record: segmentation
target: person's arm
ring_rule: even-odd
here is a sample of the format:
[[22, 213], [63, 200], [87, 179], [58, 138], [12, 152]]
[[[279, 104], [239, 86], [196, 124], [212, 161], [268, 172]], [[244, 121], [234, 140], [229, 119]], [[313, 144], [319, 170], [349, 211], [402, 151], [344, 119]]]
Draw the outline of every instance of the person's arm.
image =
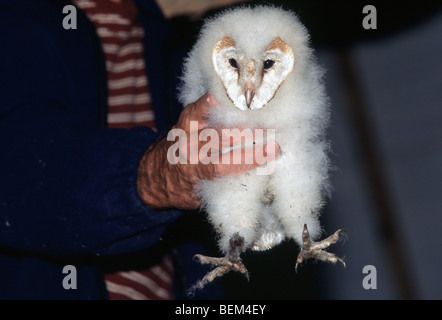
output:
[[0, 212], [0, 245], [24, 250], [54, 254], [101, 254], [118, 253], [136, 250], [150, 246], [158, 240], [167, 225], [181, 213], [174, 210], [151, 210], [140, 198], [137, 186], [138, 167], [145, 151], [158, 138], [157, 134], [148, 128], [136, 128], [129, 130], [99, 128], [100, 119], [99, 64], [104, 62], [97, 59], [96, 43], [91, 35], [89, 27], [78, 17], [78, 30], [63, 30], [62, 23], [63, 15], [61, 9], [56, 11], [50, 2], [28, 2], [12, 1], [0, 3], [0, 30], [9, 30], [0, 33], [0, 75], [2, 79], [0, 89]]

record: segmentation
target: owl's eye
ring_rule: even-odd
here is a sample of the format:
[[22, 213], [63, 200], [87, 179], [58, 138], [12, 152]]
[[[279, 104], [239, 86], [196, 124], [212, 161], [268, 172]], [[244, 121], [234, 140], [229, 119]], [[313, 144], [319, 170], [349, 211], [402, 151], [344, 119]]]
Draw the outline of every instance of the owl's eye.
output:
[[238, 69], [237, 61], [235, 59], [231, 58], [230, 60], [229, 58], [229, 63], [232, 67], [236, 69], [237, 67]]
[[269, 69], [274, 65], [275, 61], [271, 60], [266, 60], [264, 63], [264, 68], [265, 70]]

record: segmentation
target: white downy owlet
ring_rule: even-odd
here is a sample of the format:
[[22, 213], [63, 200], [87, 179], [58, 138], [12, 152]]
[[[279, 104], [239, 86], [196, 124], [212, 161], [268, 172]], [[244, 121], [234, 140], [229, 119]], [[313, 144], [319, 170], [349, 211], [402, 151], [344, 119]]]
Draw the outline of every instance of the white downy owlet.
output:
[[344, 260], [323, 250], [340, 239], [341, 229], [322, 241], [314, 242], [321, 234], [319, 218], [329, 187], [329, 175], [328, 144], [324, 134], [329, 122], [328, 102], [323, 83], [323, 72], [317, 63], [309, 43], [309, 34], [295, 14], [275, 7], [259, 6], [227, 10], [205, 23], [197, 41], [185, 62], [183, 84], [180, 90], [180, 98], [183, 105], [193, 102], [209, 91], [220, 104], [209, 113], [210, 124], [227, 128], [273, 129], [280, 151], [268, 174], [260, 174], [257, 169], [244, 174], [201, 181], [197, 190], [209, 219], [219, 236], [219, 248], [226, 257], [216, 258], [197, 255], [199, 262], [214, 265], [214, 269], [191, 289], [201, 288], [214, 279], [232, 270], [239, 271], [248, 277], [248, 273], [240, 258], [241, 253], [247, 250], [268, 250], [285, 239], [293, 239], [301, 247], [296, 266], [305, 259], [312, 258], [333, 263], [339, 261], [345, 266]]

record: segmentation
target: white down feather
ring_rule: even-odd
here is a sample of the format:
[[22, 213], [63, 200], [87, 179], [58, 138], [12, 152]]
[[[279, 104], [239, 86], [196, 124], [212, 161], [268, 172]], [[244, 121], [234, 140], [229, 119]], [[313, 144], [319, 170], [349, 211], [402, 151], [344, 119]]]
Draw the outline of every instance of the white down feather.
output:
[[[229, 240], [233, 234], [238, 233], [245, 239], [246, 249], [261, 250], [269, 249], [284, 239], [293, 239], [301, 246], [303, 225], [307, 224], [312, 239], [318, 238], [321, 232], [319, 214], [329, 189], [328, 177], [329, 163], [327, 155], [328, 145], [324, 134], [329, 122], [328, 102], [322, 81], [323, 72], [316, 62], [313, 51], [309, 46], [309, 36], [306, 29], [294, 14], [275, 7], [260, 6], [253, 8], [245, 7], [227, 11], [206, 22], [194, 47], [189, 54], [184, 66], [183, 84], [180, 90], [180, 99], [184, 106], [192, 102], [208, 92], [212, 93], [221, 104], [212, 110], [209, 117], [211, 123], [229, 128], [234, 127], [261, 128], [275, 129], [277, 142], [280, 146], [280, 153], [274, 164], [274, 172], [270, 175], [257, 175], [256, 170], [237, 176], [229, 176], [210, 181], [202, 181], [197, 189], [212, 224], [219, 234], [219, 247], [225, 254], [228, 250]], [[237, 46], [251, 56], [259, 56], [273, 39], [278, 36], [292, 48], [295, 57], [294, 68], [279, 88], [272, 100], [261, 109], [243, 111], [235, 107], [226, 94], [225, 89], [212, 64], [211, 56], [214, 44], [226, 35], [234, 39]], [[267, 189], [274, 193], [274, 202], [270, 205], [263, 204], [262, 198]]]

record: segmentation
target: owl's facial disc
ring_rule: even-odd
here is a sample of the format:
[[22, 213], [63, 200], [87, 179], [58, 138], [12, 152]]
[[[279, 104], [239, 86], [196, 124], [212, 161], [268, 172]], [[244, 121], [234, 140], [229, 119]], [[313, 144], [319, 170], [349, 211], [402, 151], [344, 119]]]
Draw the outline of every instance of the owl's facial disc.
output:
[[274, 96], [281, 85], [293, 68], [294, 62], [294, 55], [292, 50], [281, 38], [277, 37], [274, 39], [260, 57], [248, 57], [237, 49], [235, 42], [231, 37], [225, 36], [215, 44], [212, 54], [212, 61], [216, 72], [220, 78], [226, 91], [227, 95], [236, 107], [242, 110], [252, 110], [259, 109], [266, 105]]

